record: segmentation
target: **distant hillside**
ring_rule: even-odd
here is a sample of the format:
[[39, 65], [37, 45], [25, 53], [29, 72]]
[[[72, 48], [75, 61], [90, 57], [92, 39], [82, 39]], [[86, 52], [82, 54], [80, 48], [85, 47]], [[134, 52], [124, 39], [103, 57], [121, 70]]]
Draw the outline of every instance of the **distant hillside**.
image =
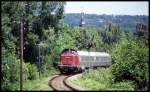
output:
[[[85, 26], [89, 26], [102, 27], [107, 24], [111, 22], [112, 23], [116, 23], [120, 25], [120, 27], [126, 29], [130, 31], [135, 31], [136, 25], [137, 23], [141, 22], [148, 25], [148, 16], [143, 15], [139, 16], [139, 15], [134, 16], [126, 15], [116, 15], [118, 16], [110, 15], [103, 15], [89, 14], [85, 14], [84, 16], [84, 20], [86, 24]], [[81, 14], [79, 13], [69, 13], [71, 14], [66, 14], [64, 18], [64, 22], [74, 27], [78, 27], [79, 25]]]

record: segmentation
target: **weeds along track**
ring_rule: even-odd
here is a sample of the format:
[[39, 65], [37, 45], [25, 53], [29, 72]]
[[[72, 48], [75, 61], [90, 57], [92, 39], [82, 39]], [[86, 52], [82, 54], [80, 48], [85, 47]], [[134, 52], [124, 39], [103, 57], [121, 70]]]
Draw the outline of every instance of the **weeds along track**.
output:
[[50, 86], [56, 91], [79, 91], [79, 90], [72, 87], [68, 85], [67, 86], [66, 79], [72, 76], [75, 76], [73, 75], [66, 75], [58, 74], [60, 75], [56, 75], [51, 78], [49, 82], [49, 86]]

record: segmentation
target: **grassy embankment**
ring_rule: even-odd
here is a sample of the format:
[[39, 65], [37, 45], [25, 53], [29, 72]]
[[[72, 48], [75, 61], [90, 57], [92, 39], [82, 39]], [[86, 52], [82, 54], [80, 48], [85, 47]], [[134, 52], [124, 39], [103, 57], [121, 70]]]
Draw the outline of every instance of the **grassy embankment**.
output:
[[27, 81], [24, 83], [24, 90], [36, 90], [34, 91], [38, 90], [36, 91], [41, 90], [41, 91], [44, 90], [48, 90], [49, 91], [53, 89], [49, 86], [49, 84], [48, 83], [50, 79], [50, 77], [46, 77], [44, 78], [39, 79], [35, 80]]
[[58, 70], [57, 73], [55, 70], [51, 75], [50, 73], [48, 77], [42, 77], [42, 75], [39, 79], [33, 80], [28, 80], [24, 82], [24, 90], [26, 91], [30, 91], [28, 90], [33, 91], [52, 91], [53, 90], [49, 85], [49, 81], [53, 75], [54, 77], [55, 74], [59, 74]]
[[73, 82], [72, 83], [88, 89], [89, 90], [134, 90], [134, 86], [132, 82], [131, 81], [115, 82], [114, 83], [114, 79], [113, 76], [111, 72], [111, 68], [99, 68], [95, 70], [94, 69], [91, 75], [89, 77], [89, 73], [87, 69], [83, 74], [83, 76], [79, 79], [72, 80], [69, 82]]

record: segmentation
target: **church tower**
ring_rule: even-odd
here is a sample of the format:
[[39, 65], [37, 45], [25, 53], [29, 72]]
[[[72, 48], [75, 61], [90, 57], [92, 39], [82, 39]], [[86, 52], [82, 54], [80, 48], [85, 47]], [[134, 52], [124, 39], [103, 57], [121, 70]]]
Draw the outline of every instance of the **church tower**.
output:
[[79, 27], [83, 27], [85, 25], [84, 18], [84, 11], [83, 13], [82, 11], [81, 16]]

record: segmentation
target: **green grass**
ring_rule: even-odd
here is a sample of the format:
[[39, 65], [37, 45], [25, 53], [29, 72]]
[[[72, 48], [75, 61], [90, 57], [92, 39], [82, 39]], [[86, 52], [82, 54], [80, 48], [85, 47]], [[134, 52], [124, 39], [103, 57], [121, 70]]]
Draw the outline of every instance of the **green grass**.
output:
[[[57, 74], [59, 74], [59, 71], [55, 69], [51, 69], [50, 71], [46, 70], [48, 71], [40, 75], [40, 79], [39, 77], [34, 80], [28, 80], [30, 79], [23, 80], [23, 91], [52, 91], [53, 90], [49, 85], [49, 83], [48, 85], [50, 78], [51, 80], [51, 77]], [[7, 88], [10, 88], [8, 89], [6, 90], [15, 91], [19, 91], [20, 89], [19, 85], [20, 86], [19, 81], [18, 80], [17, 82], [13, 83], [9, 83], [9, 86], [7, 83]]]
[[[36, 79], [36, 80], [26, 80], [26, 81], [24, 81], [24, 83], [23, 83], [23, 90], [25, 90], [25, 91], [52, 91], [53, 89], [49, 86], [49, 81], [51, 79], [52, 76], [56, 74], [59, 74], [59, 71], [54, 69], [51, 69], [52, 70], [46, 73], [46, 75], [43, 74], [43, 75], [41, 75], [41, 77], [39, 79]], [[45, 77], [42, 77], [42, 76], [45, 76]], [[47, 75], [48, 77], [46, 77]]]
[[84, 72], [82, 78], [69, 81], [72, 82], [74, 84], [78, 85], [84, 88], [87, 88], [89, 90], [119, 90], [119, 91], [123, 90], [127, 91], [125, 90], [134, 90], [134, 86], [132, 82], [131, 81], [119, 82], [115, 83], [117, 82], [114, 82], [112, 74], [110, 70], [112, 69], [108, 68], [98, 68], [100, 69], [93, 70], [92, 76], [91, 74], [90, 77], [88, 71], [85, 72], [85, 74]]
[[49, 85], [48, 83], [50, 79], [50, 77], [43, 77], [45, 78], [36, 79], [38, 80], [33, 80], [29, 81], [29, 80], [24, 82], [24, 90], [29, 91], [27, 90], [31, 90], [32, 91], [33, 90], [34, 91], [38, 90], [36, 91], [45, 91], [43, 90], [51, 91], [52, 89]]

